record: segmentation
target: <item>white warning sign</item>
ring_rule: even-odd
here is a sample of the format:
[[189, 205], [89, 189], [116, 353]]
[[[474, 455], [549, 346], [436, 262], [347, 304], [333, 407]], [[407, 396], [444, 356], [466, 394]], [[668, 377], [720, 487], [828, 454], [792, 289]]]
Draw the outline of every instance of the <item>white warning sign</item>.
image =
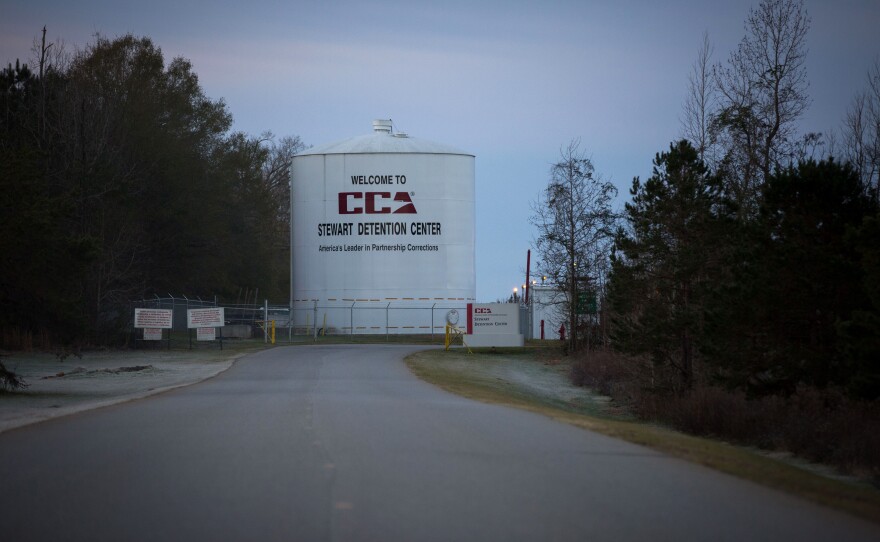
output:
[[225, 312], [223, 307], [213, 307], [211, 308], [191, 309], [187, 311], [188, 324], [188, 328], [216, 327], [220, 327], [224, 326], [225, 316]]

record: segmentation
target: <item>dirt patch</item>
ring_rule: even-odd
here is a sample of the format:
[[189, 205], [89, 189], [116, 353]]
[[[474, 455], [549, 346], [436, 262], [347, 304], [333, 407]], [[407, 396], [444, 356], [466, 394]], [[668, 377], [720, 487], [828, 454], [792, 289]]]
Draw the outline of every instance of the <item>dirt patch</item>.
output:
[[42, 377], [42, 379], [60, 378], [81, 375], [93, 375], [97, 373], [114, 374], [119, 374], [143, 371], [153, 369], [153, 365], [136, 365], [138, 366], [96, 369], [90, 370], [80, 366], [75, 368], [68, 372], [60, 372], [54, 375], [46, 376]]

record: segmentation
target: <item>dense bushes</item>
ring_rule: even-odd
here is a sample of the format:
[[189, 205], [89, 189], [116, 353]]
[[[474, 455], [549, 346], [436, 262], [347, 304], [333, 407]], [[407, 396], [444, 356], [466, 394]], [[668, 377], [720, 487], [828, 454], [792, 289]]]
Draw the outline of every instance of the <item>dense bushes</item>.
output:
[[854, 399], [839, 388], [819, 389], [802, 385], [789, 396], [774, 395], [750, 397], [743, 391], [734, 391], [703, 383], [684, 394], [669, 394], [662, 381], [651, 377], [650, 362], [606, 352], [582, 353], [572, 364], [571, 374], [574, 384], [589, 386], [609, 396], [641, 419], [666, 425], [691, 434], [711, 437], [742, 445], [754, 446], [767, 450], [790, 452], [805, 459], [835, 466], [843, 471], [871, 479], [873, 483], [880, 485], [880, 409], [875, 401]]

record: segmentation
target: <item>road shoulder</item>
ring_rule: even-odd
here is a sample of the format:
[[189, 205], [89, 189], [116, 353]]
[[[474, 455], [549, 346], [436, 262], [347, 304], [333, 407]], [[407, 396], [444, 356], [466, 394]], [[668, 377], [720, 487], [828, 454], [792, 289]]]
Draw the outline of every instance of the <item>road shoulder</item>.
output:
[[538, 381], [551, 379], [550, 373], [556, 373], [559, 388], [570, 388], [560, 367], [547, 369], [545, 362], [520, 353], [478, 353], [470, 356], [461, 350], [434, 349], [407, 356], [405, 363], [416, 376], [449, 392], [480, 401], [523, 409], [550, 417], [555, 420], [654, 449], [675, 457], [699, 464], [791, 494], [880, 524], [880, 491], [866, 484], [834, 479], [748, 449], [709, 439], [691, 436], [666, 428], [638, 422], [616, 413], [599, 397], [591, 398], [588, 391], [582, 391], [580, 398], [560, 400], [575, 393], [564, 389], [549, 393], [542, 391], [550, 388], [546, 382], [539, 385], [523, 384], [534, 375], [540, 375]]
[[79, 356], [61, 357], [55, 354], [22, 352], [8, 353], [3, 356], [4, 365], [24, 379], [27, 387], [20, 391], [0, 393], [0, 433], [50, 419], [139, 399], [181, 387], [191, 385], [213, 377], [230, 368], [236, 360], [257, 350], [248, 349], [243, 351], [229, 350], [164, 351], [158, 350], [84, 352]]

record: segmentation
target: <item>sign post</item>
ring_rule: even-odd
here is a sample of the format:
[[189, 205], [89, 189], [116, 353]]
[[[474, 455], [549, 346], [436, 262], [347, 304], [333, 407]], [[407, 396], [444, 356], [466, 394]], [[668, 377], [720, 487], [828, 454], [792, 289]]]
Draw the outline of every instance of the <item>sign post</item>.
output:
[[[134, 325], [135, 329], [143, 329], [143, 340], [148, 341], [162, 341], [163, 329], [167, 329], [171, 330], [173, 326], [173, 311], [169, 309], [157, 309], [135, 308]], [[171, 334], [169, 330], [167, 347], [170, 349]]]
[[577, 314], [588, 314], [592, 315], [597, 313], [597, 301], [595, 292], [591, 290], [578, 292], [577, 307]]
[[199, 341], [207, 340], [212, 341], [216, 339], [216, 328], [220, 328], [219, 337], [221, 351], [223, 348], [222, 328], [225, 324], [225, 309], [222, 307], [209, 307], [211, 308], [189, 309], [187, 312], [187, 325], [189, 329], [196, 329], [197, 339]]

